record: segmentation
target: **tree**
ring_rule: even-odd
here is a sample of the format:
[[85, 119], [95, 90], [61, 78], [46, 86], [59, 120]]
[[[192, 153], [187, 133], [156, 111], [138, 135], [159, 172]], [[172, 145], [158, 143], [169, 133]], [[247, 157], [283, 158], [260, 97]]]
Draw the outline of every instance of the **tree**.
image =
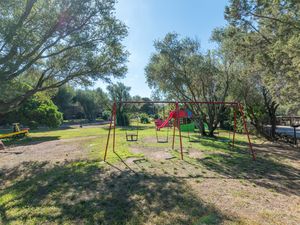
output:
[[59, 87], [57, 92], [53, 98], [52, 99], [54, 103], [58, 108], [60, 112], [61, 112], [65, 115], [70, 108], [71, 108], [74, 103], [75, 91], [73, 87], [69, 85], [64, 85], [60, 87]]
[[214, 30], [212, 38], [220, 44], [220, 49], [227, 54], [233, 54], [240, 67], [239, 82], [237, 88], [241, 94], [233, 96], [244, 102], [249, 113], [248, 114], [257, 130], [263, 133], [265, 124], [271, 124], [270, 138], [274, 139], [275, 137], [277, 108], [286, 109], [287, 113], [297, 112], [300, 108], [300, 104], [298, 100], [300, 96], [298, 89], [300, 82], [300, 72], [298, 63], [300, 58], [299, 51], [299, 30], [300, 26], [299, 13], [300, 3], [290, 0], [281, 1], [271, 0], [254, 1], [250, 0], [232, 0], [225, 11], [225, 17], [230, 24], [224, 28]]
[[19, 122], [32, 128], [36, 128], [39, 126], [46, 126], [51, 128], [55, 128], [61, 125], [63, 121], [63, 117], [61, 112], [59, 112], [57, 107], [52, 101], [49, 96], [48, 96], [43, 93], [38, 93], [40, 94], [36, 94], [30, 98], [17, 110], [9, 113], [5, 115], [6, 121], [4, 122], [8, 123]]
[[234, 42], [236, 53], [243, 58], [244, 62], [252, 66], [260, 76], [262, 84], [269, 94], [277, 104], [280, 104], [290, 108], [290, 111], [298, 111], [300, 108], [299, 98], [300, 94], [298, 90], [300, 85], [300, 56], [299, 52], [300, 46], [300, 35], [299, 37], [300, 25], [299, 13], [300, 11], [300, 2], [293, 0], [286, 0], [282, 1], [274, 0], [263, 0], [259, 1], [247, 0], [231, 0], [229, 5], [225, 11], [225, 18], [230, 22], [226, 32], [229, 38], [236, 40]]
[[228, 28], [216, 29], [212, 35], [212, 40], [218, 43], [218, 47], [219, 51], [224, 57], [229, 58], [234, 62], [236, 74], [230, 92], [230, 96], [233, 101], [241, 102], [246, 105], [247, 114], [259, 133], [267, 137], [265, 132], [264, 125], [267, 124], [271, 124], [271, 138], [275, 138], [276, 122], [276, 111], [279, 105], [275, 100], [275, 99], [268, 90], [266, 85], [263, 81], [263, 74], [260, 68], [253, 63], [250, 56], [255, 47], [247, 49], [243, 45], [239, 45], [239, 41], [245, 37], [243, 32], [233, 27], [226, 27]]
[[145, 97], [141, 99], [143, 100], [142, 101], [146, 102], [144, 103], [143, 103], [140, 109], [140, 113], [141, 112], [145, 113], [149, 115], [154, 115], [155, 113], [155, 108], [153, 103], [151, 103], [151, 99], [150, 99], [146, 97]]
[[0, 4], [1, 13], [0, 27], [1, 31], [0, 38], [0, 88], [1, 92], [0, 101], [0, 113], [4, 113], [17, 108], [35, 93], [59, 87], [69, 82], [80, 84], [89, 84], [95, 80], [100, 79], [107, 81], [111, 76], [122, 77], [126, 71], [125, 63], [127, 58], [127, 53], [123, 48], [121, 41], [127, 34], [126, 26], [113, 15], [115, 0], [89, 0], [85, 1], [77, 0], [68, 0], [64, 1], [58, 0], [49, 1], [39, 0], [2, 0]]
[[[173, 33], [168, 33], [162, 41], [156, 41], [154, 45], [156, 52], [151, 58], [146, 68], [146, 75], [149, 86], [165, 94], [170, 99], [175, 99], [183, 101], [224, 101], [227, 96], [229, 87], [229, 83], [232, 79], [231, 63], [223, 59], [213, 52], [209, 52], [206, 54], [201, 54], [200, 45], [198, 41], [189, 38], [179, 39], [178, 35]], [[198, 104], [191, 104], [190, 106], [198, 123], [203, 135], [206, 135], [203, 124], [204, 122], [208, 122], [209, 128], [209, 135], [212, 136], [215, 129], [220, 121], [222, 113], [224, 110], [225, 105], [215, 105], [207, 104], [202, 107]]]
[[[120, 82], [116, 83], [118, 84], [112, 84], [107, 87], [108, 93], [111, 101], [121, 102], [125, 101], [129, 101], [131, 98], [130, 94], [129, 92], [131, 88], [127, 86]], [[129, 119], [127, 112], [128, 113], [130, 106], [129, 106], [125, 104], [117, 104], [117, 125], [123, 126], [127, 126], [130, 122]]]
[[104, 111], [106, 109], [108, 102], [107, 103], [108, 100], [106, 94], [99, 88], [95, 90], [78, 90], [74, 99], [75, 101], [79, 102], [82, 107], [84, 111], [85, 117], [90, 121], [94, 121], [100, 113]]

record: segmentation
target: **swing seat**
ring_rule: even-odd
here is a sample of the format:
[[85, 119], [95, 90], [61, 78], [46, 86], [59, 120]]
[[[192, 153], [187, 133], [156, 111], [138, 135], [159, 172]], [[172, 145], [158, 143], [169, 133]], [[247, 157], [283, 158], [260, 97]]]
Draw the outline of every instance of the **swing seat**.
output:
[[157, 140], [157, 143], [168, 143], [168, 139], [166, 140]]
[[126, 141], [138, 141], [138, 135], [136, 134], [126, 134]]
[[167, 133], [165, 137], [159, 137], [159, 133], [161, 132], [160, 129], [156, 129], [156, 135], [157, 143], [168, 143], [169, 137], [169, 130], [167, 130]]

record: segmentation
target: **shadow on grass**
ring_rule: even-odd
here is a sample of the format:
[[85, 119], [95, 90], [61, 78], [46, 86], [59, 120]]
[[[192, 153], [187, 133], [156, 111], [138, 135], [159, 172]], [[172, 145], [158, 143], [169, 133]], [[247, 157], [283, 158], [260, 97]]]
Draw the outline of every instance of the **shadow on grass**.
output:
[[263, 144], [253, 144], [254, 147], [259, 150], [260, 154], [267, 156], [267, 155], [271, 154], [277, 157], [294, 160], [299, 160], [300, 158], [300, 149], [298, 149], [294, 147], [284, 143], [267, 143]]
[[[222, 147], [226, 146], [223, 144], [227, 144], [228, 147], [230, 143], [231, 145], [232, 143], [232, 139], [227, 137], [221, 136], [210, 137], [208, 136], [204, 136], [197, 134], [194, 133], [189, 135], [185, 133], [182, 133], [182, 138], [186, 138], [189, 139], [189, 142], [198, 142], [202, 144], [203, 145], [209, 145], [214, 147], [222, 146]], [[235, 145], [242, 146], [248, 146], [248, 142], [246, 141], [242, 141], [235, 139]]]
[[202, 146], [212, 148], [215, 150], [216, 150], [224, 151], [225, 150], [234, 152], [241, 151], [240, 146], [235, 145], [235, 147], [232, 146], [231, 143], [224, 141], [226, 142], [221, 141], [216, 139], [217, 140], [205, 139], [200, 139], [199, 142]]
[[208, 169], [230, 178], [243, 179], [247, 179], [255, 184], [266, 188], [271, 189], [276, 192], [282, 193], [287, 195], [294, 194], [300, 196], [300, 170], [291, 166], [273, 160], [269, 158], [264, 158], [260, 157], [254, 162], [249, 154], [236, 153], [232, 155], [228, 155], [220, 153], [215, 153], [211, 154], [207, 157], [202, 159], [198, 159], [198, 162], [205, 166]]
[[[33, 145], [38, 144], [44, 142], [52, 141], [57, 140], [61, 139], [60, 138], [59, 136], [52, 136], [36, 137], [29, 136], [19, 139], [4, 139], [3, 141], [4, 145], [8, 147], [11, 146], [18, 146]], [[0, 152], [1, 154], [1, 150]]]
[[53, 222], [59, 224], [63, 223], [90, 224], [139, 224], [143, 223], [160, 224], [219, 224], [229, 219], [211, 206], [206, 204], [186, 188], [184, 181], [165, 176], [152, 175], [139, 172], [135, 174], [127, 170], [117, 170], [99, 167], [98, 162], [85, 162], [81, 161], [63, 165], [50, 165], [46, 163], [25, 163], [15, 168], [1, 171], [0, 207], [0, 223], [6, 224], [11, 222], [28, 223], [33, 222], [38, 223]]

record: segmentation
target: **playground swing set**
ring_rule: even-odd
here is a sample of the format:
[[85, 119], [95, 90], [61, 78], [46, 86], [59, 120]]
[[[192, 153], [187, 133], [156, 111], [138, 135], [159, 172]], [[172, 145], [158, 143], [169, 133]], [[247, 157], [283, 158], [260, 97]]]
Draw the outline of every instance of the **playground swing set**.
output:
[[[247, 137], [249, 149], [253, 160], [256, 160], [256, 154], [253, 148], [247, 126], [247, 124], [242, 104], [235, 102], [212, 102], [190, 101], [180, 101], [176, 102], [172, 101], [152, 101], [149, 103], [156, 104], [175, 104], [175, 110], [170, 111], [169, 115], [166, 119], [164, 109], [163, 107], [163, 119], [156, 119], [155, 122], [156, 138], [158, 143], [168, 143], [169, 137], [169, 129], [173, 126], [173, 132], [172, 149], [174, 150], [175, 139], [176, 129], [178, 130], [178, 134], [180, 146], [180, 156], [183, 161], [183, 153], [182, 132], [183, 128], [181, 125], [183, 120], [192, 119], [192, 114], [190, 110], [186, 107], [187, 104], [206, 104], [225, 105], [234, 109], [234, 123], [232, 139], [231, 143], [232, 143], [233, 148], [235, 143], [235, 137], [237, 126], [237, 112], [240, 112], [241, 117], [243, 122], [244, 132]], [[112, 134], [112, 151], [116, 153], [115, 149], [116, 143], [116, 131], [117, 109], [117, 105], [126, 104], [139, 104], [148, 103], [150, 102], [136, 101], [124, 101], [122, 102], [114, 102], [112, 107], [111, 114], [111, 120], [109, 126], [107, 139], [105, 151], [104, 156], [104, 162], [107, 158], [107, 154], [110, 142], [111, 132]], [[138, 141], [139, 130], [138, 126], [134, 126], [130, 131], [127, 128], [125, 132], [126, 136], [126, 141]], [[158, 134], [163, 128], [168, 129], [166, 137], [164, 140], [160, 139]], [[184, 104], [186, 109], [180, 109], [178, 104]], [[184, 131], [188, 131], [188, 137], [190, 141], [190, 128]], [[171, 122], [173, 119], [173, 123]], [[138, 118], [137, 121], [138, 124]]]
[[[163, 104], [163, 113], [162, 118], [159, 118], [155, 119], [154, 123], [155, 125], [155, 129], [156, 139], [157, 143], [168, 143], [169, 141], [169, 133], [170, 127], [174, 126], [174, 124], [172, 125], [171, 123], [170, 116], [167, 118], [165, 114], [165, 107]], [[162, 133], [162, 130], [166, 130], [166, 133], [163, 137]], [[153, 110], [156, 115], [158, 115], [158, 111], [156, 114], [155, 109], [153, 104], [153, 106], [154, 110]], [[166, 129], [161, 129], [164, 128]]]
[[[133, 141], [138, 141], [138, 137], [139, 131], [138, 122], [139, 118], [138, 117], [134, 117], [133, 120], [135, 120], [136, 124], [137, 125], [131, 126], [127, 126], [126, 130], [125, 131], [126, 137], [126, 141], [130, 141], [135, 142]], [[123, 124], [125, 124], [125, 120], [123, 115]]]

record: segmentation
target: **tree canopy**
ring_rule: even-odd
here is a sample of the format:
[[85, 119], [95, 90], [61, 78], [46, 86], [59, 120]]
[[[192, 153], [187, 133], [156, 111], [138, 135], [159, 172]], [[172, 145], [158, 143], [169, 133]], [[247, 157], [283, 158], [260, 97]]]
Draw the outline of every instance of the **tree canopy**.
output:
[[[200, 47], [199, 41], [189, 38], [184, 38], [180, 39], [178, 34], [174, 33], [168, 33], [163, 40], [154, 42], [155, 52], [152, 56], [149, 63], [146, 68], [146, 74], [147, 80], [150, 86], [163, 93], [170, 99], [190, 101], [224, 101], [228, 94], [229, 85], [233, 75], [231, 68], [231, 63], [213, 52], [202, 53]], [[196, 105], [189, 106], [193, 111], [196, 117], [203, 118], [198, 122], [208, 122], [211, 136], [218, 123], [224, 106], [222, 105], [212, 105], [208, 104], [203, 107]], [[205, 115], [209, 115], [209, 121], [205, 121]]]
[[80, 84], [89, 84], [96, 79], [108, 80], [111, 76], [122, 77], [126, 71], [127, 53], [121, 43], [122, 39], [127, 35], [127, 27], [115, 17], [114, 12], [115, 0], [89, 0], [85, 1], [77, 0], [68, 0], [64, 1], [56, 0], [51, 1], [39, 0], [2, 0], [0, 4], [1, 13], [0, 18], [0, 88], [1, 92], [0, 101], [0, 112], [5, 113], [18, 107], [31, 96], [38, 92], [59, 87], [68, 82]]
[[82, 106], [85, 116], [89, 121], [94, 121], [101, 112], [103, 112], [106, 108], [108, 104], [108, 98], [106, 94], [99, 88], [95, 90], [78, 90], [74, 99], [77, 102]]
[[229, 5], [225, 10], [225, 17], [230, 24], [224, 29], [219, 29], [219, 40], [243, 61], [244, 65], [248, 65], [249, 71], [254, 75], [259, 77], [261, 84], [270, 94], [276, 102], [289, 108], [289, 112], [295, 114], [300, 107], [299, 102], [300, 94], [299, 90], [300, 82], [300, 59], [299, 48], [300, 38], [299, 34], [300, 28], [300, 2], [293, 0], [286, 0], [282, 1], [272, 0], [262, 0], [258, 1], [248, 0], [231, 0]]

